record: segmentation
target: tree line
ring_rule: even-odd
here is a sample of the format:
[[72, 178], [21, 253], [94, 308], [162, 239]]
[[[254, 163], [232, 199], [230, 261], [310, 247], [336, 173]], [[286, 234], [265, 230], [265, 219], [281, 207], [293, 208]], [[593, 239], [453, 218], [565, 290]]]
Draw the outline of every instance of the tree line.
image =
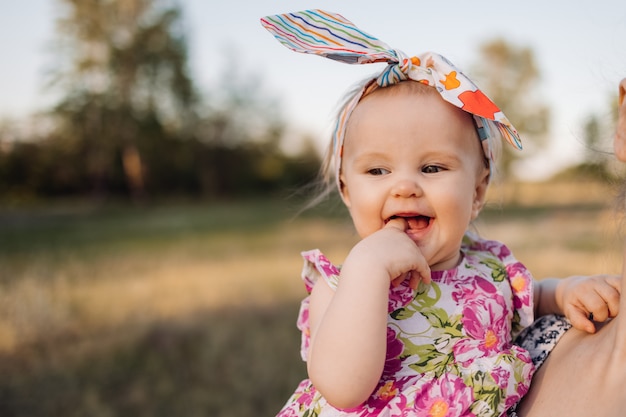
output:
[[[223, 77], [221, 91], [204, 96], [195, 85], [188, 68], [188, 50], [181, 5], [165, 0], [56, 0], [60, 8], [55, 43], [56, 61], [49, 75], [50, 86], [60, 97], [48, 111], [32, 116], [28, 121], [28, 130], [7, 122], [0, 126], [0, 195], [4, 198], [54, 197], [67, 196], [120, 197], [138, 200], [179, 195], [209, 198], [230, 198], [245, 195], [270, 193], [303, 185], [315, 178], [320, 158], [311, 143], [298, 155], [288, 155], [282, 150], [281, 141], [288, 127], [274, 102], [259, 90], [259, 84], [229, 74]], [[529, 93], [538, 88], [539, 74], [532, 50], [496, 39], [481, 46], [478, 64], [474, 70], [483, 89], [499, 104], [525, 137], [530, 137], [538, 149], [545, 142], [550, 120], [549, 108]], [[600, 131], [594, 118], [586, 127], [589, 143], [596, 142]], [[506, 148], [501, 170], [506, 175], [517, 156]]]
[[142, 198], [179, 195], [221, 198], [251, 194], [263, 194], [310, 181], [316, 175], [319, 159], [314, 152], [304, 152], [300, 155], [287, 155], [281, 150], [280, 141], [286, 128], [285, 123], [268, 102], [260, 99], [254, 86], [230, 82], [219, 102], [203, 99], [189, 73], [187, 40], [184, 32], [180, 5], [162, 0], [57, 0], [62, 12], [58, 18], [55, 44], [57, 60], [49, 77], [51, 89], [60, 93], [60, 98], [49, 111], [31, 116], [27, 130], [6, 122], [0, 129], [0, 195], [10, 198], [78, 196]]

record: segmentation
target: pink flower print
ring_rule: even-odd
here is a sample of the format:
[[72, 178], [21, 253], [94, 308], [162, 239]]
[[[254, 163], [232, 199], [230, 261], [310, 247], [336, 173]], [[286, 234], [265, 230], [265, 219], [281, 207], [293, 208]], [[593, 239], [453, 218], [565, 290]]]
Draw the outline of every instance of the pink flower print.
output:
[[496, 367], [490, 371], [490, 375], [494, 380], [498, 387], [502, 389], [506, 388], [510, 383], [511, 373], [508, 369], [500, 367]]
[[[471, 300], [464, 305], [462, 321], [464, 331], [470, 338], [463, 338], [456, 343], [453, 350], [458, 360], [465, 365], [478, 357], [495, 355], [510, 343], [510, 328], [511, 324], [505, 306], [504, 298], [500, 295], [491, 292], [492, 284], [487, 285], [478, 285], [471, 289], [465, 289], [459, 292]], [[484, 280], [477, 278], [475, 282], [479, 283]], [[480, 291], [485, 288], [488, 291]]]
[[532, 282], [532, 278], [522, 263], [517, 262], [507, 267], [507, 272], [510, 278], [511, 286], [513, 293], [513, 304], [516, 309], [520, 309], [524, 306], [530, 306], [532, 294], [531, 288]]
[[333, 265], [330, 262], [326, 261], [327, 263], [320, 265], [323, 267], [323, 271], [325, 275], [330, 277], [331, 276], [339, 275], [340, 271]]
[[520, 365], [521, 370], [516, 371], [518, 375], [517, 377], [520, 382], [518, 383], [517, 392], [522, 397], [528, 392], [531, 380], [533, 376], [536, 369], [533, 363], [529, 352], [517, 346], [513, 345], [510, 348], [511, 355], [513, 355], [523, 363], [526, 365]]
[[387, 344], [386, 359], [382, 376], [383, 378], [393, 376], [401, 369], [402, 365], [401, 359], [399, 358], [402, 353], [404, 349], [403, 343], [397, 338], [397, 334], [391, 329], [387, 327]]
[[497, 241], [489, 240], [473, 240], [470, 245], [470, 250], [475, 251], [482, 252], [486, 251], [494, 254], [500, 259], [504, 259], [510, 256], [511, 252], [508, 247]]
[[295, 408], [297, 404], [293, 403], [287, 408], [285, 408], [278, 413], [277, 417], [298, 417], [298, 410], [293, 408]]
[[456, 358], [463, 366], [467, 367], [474, 361], [479, 358], [496, 354], [499, 350], [498, 346], [502, 345], [501, 341], [498, 337], [497, 332], [490, 328], [484, 330], [484, 331], [480, 338], [472, 339], [460, 339], [453, 347], [453, 351]]
[[485, 299], [496, 297], [503, 298], [498, 293], [496, 286], [491, 282], [479, 276], [475, 276], [460, 284], [456, 285], [456, 288], [452, 295], [454, 301], [461, 305], [474, 303], [475, 302], [480, 302]]
[[277, 417], [295, 417], [300, 415], [302, 409], [310, 409], [317, 400], [316, 396], [317, 392], [309, 380], [303, 380], [296, 389], [294, 393], [285, 406], [278, 414]]
[[332, 279], [338, 277], [340, 270], [329, 261], [318, 249], [304, 252], [300, 253], [305, 261], [302, 273], [302, 278], [305, 284], [306, 290], [310, 293], [315, 284], [318, 275], [320, 275], [334, 288], [333, 281], [335, 285], [337, 283]]
[[388, 310], [388, 314], [398, 309], [406, 306], [415, 298], [415, 294], [414, 290], [409, 287], [407, 282], [403, 282], [395, 288], [392, 285], [390, 288], [389, 295]]
[[438, 282], [442, 284], [454, 284], [458, 279], [459, 272], [459, 268], [454, 268], [454, 269], [443, 271], [431, 271], [431, 277], [434, 282]]
[[307, 297], [302, 301], [297, 321], [297, 327], [301, 332], [301, 350], [300, 348], [301, 356], [303, 361], [307, 361], [308, 353], [310, 346], [310, 336], [309, 313], [309, 297]]
[[338, 268], [331, 263], [325, 255], [320, 253], [316, 260], [316, 265], [317, 269], [321, 272], [327, 277], [335, 275], [339, 275], [340, 272]]
[[313, 403], [317, 399], [315, 399], [317, 392], [315, 388], [309, 380], [303, 380], [299, 385], [296, 390], [296, 395], [300, 394], [298, 398], [298, 403], [302, 406], [309, 408]]
[[487, 250], [494, 254], [500, 259], [505, 259], [511, 255], [510, 249], [506, 246], [499, 242], [495, 241], [485, 240], [485, 246]]
[[378, 385], [378, 387], [375, 391], [369, 398], [366, 404], [365, 411], [358, 414], [361, 417], [380, 416], [382, 410], [391, 408], [398, 409], [402, 409], [406, 408], [406, 398], [401, 393], [402, 386], [397, 382], [392, 379]]
[[379, 388], [374, 394], [374, 398], [378, 399], [384, 402], [384, 403], [388, 403], [390, 399], [394, 398], [398, 394], [398, 390], [393, 380], [391, 380], [379, 387]]
[[481, 340], [484, 346], [485, 352], [496, 352], [502, 349], [504, 345], [508, 343], [508, 340], [499, 340], [499, 338], [510, 333], [510, 327], [504, 310], [500, 304], [491, 300], [485, 300], [481, 303], [474, 303], [463, 309], [463, 316], [461, 320], [466, 334], [475, 339]]
[[438, 379], [429, 382], [423, 386], [416, 396], [415, 408], [419, 416], [438, 417], [465, 416], [474, 416], [468, 409], [474, 399], [472, 388], [466, 386], [460, 378], [456, 376], [448, 374], [444, 374]]

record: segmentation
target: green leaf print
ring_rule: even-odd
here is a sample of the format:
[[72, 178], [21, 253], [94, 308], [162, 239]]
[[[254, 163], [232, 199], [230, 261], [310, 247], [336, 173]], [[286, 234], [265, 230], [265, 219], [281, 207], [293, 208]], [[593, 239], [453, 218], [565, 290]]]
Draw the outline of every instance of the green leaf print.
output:
[[[426, 285], [421, 282], [413, 302], [415, 304], [420, 308], [424, 308], [431, 307], [438, 303], [441, 297], [441, 289], [439, 285], [435, 282], [431, 282], [431, 285]], [[431, 296], [428, 296], [430, 292], [435, 293]]]
[[[428, 286], [421, 283], [413, 300], [408, 306], [395, 310], [390, 314], [393, 319], [402, 320], [410, 318], [415, 314], [427, 308], [432, 307], [438, 302], [441, 296], [441, 289], [435, 282]], [[430, 292], [434, 293], [431, 297], [429, 294]]]
[[524, 328], [525, 327], [521, 325], [521, 320], [519, 310], [515, 309], [513, 313], [513, 316], [511, 326], [511, 334], [513, 338], [517, 336]]
[[302, 415], [304, 417], [318, 417], [320, 412], [321, 412], [321, 407], [318, 402], [313, 409], [310, 408], [305, 411], [304, 412]]
[[455, 366], [452, 348], [454, 341], [460, 337], [460, 332], [458, 326], [452, 323], [447, 322], [443, 323], [438, 323], [429, 330], [433, 332], [432, 338], [428, 343], [422, 344], [417, 344], [412, 341], [410, 336], [403, 335], [399, 337], [404, 346], [403, 358], [411, 357], [413, 362], [407, 365], [419, 373], [433, 372], [439, 378], [443, 373], [451, 371], [451, 366]]
[[471, 408], [473, 413], [477, 416], [491, 416], [503, 400], [504, 395], [503, 391], [496, 383], [491, 376], [483, 371], [478, 371], [472, 374], [471, 381], [465, 381], [465, 383], [470, 385], [473, 389], [476, 401]]
[[507, 279], [507, 273], [505, 268], [501, 261], [494, 259], [488, 259], [480, 262], [489, 267], [492, 271], [491, 276], [495, 282], [502, 282]]
[[462, 331], [462, 325], [460, 321], [460, 315], [456, 315], [451, 318], [448, 316], [448, 312], [441, 308], [430, 308], [421, 312], [421, 313], [431, 325], [434, 329], [441, 329], [441, 333], [448, 335], [452, 338], [459, 338], [463, 336]]
[[415, 314], [419, 312], [414, 307], [411, 303], [408, 307], [404, 307], [396, 310], [391, 313], [390, 315], [393, 319], [398, 320], [404, 320], [410, 318]]
[[440, 377], [444, 372], [449, 371], [448, 366], [453, 360], [453, 356], [452, 353], [443, 353], [437, 350], [435, 346], [431, 345], [424, 345], [418, 346], [414, 345], [410, 349], [411, 353], [421, 359], [420, 360], [409, 365], [409, 367], [415, 370], [416, 372], [421, 373], [433, 372], [436, 377]]
[[318, 413], [313, 410], [309, 409], [308, 409], [303, 413], [303, 417], [318, 417]]

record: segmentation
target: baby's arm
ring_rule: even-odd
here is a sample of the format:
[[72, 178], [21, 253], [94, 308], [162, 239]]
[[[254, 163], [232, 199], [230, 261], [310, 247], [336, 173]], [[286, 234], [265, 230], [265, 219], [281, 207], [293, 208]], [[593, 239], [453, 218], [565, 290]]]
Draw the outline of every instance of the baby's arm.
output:
[[390, 282], [399, 276], [420, 275], [426, 282], [430, 282], [430, 270], [418, 247], [405, 233], [400, 219], [388, 223], [386, 227], [362, 240], [353, 248], [343, 264], [338, 286], [335, 292], [321, 279], [316, 284], [311, 295], [309, 313], [311, 341], [307, 364], [309, 377], [317, 389], [329, 403], [338, 408], [350, 408], [360, 405], [369, 397], [381, 377], [386, 357], [388, 302]]
[[546, 279], [535, 282], [534, 297], [535, 301], [534, 306], [536, 316], [541, 316], [549, 314], [564, 314], [576, 328], [591, 333], [595, 333], [595, 326], [591, 320], [602, 322], [617, 315], [619, 310], [620, 284], [620, 275], [597, 275], [595, 276], [576, 276], [560, 279]]

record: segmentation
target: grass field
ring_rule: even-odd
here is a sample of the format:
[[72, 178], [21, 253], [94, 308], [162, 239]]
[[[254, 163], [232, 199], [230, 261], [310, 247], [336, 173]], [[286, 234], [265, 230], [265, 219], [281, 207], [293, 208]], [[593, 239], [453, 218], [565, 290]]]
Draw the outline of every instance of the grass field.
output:
[[[301, 250], [319, 247], [338, 264], [357, 239], [343, 209], [326, 207], [293, 217], [300, 205], [278, 201], [246, 201], [227, 204], [180, 203], [146, 207], [94, 206], [86, 203], [37, 208], [0, 210], [0, 416], [273, 416], [306, 372], [299, 356], [299, 335], [294, 323], [304, 290], [299, 278]], [[504, 240], [537, 277], [620, 272], [622, 250], [621, 219], [612, 208], [612, 189], [595, 184], [521, 185], [512, 196], [496, 189], [475, 228], [485, 237]]]

